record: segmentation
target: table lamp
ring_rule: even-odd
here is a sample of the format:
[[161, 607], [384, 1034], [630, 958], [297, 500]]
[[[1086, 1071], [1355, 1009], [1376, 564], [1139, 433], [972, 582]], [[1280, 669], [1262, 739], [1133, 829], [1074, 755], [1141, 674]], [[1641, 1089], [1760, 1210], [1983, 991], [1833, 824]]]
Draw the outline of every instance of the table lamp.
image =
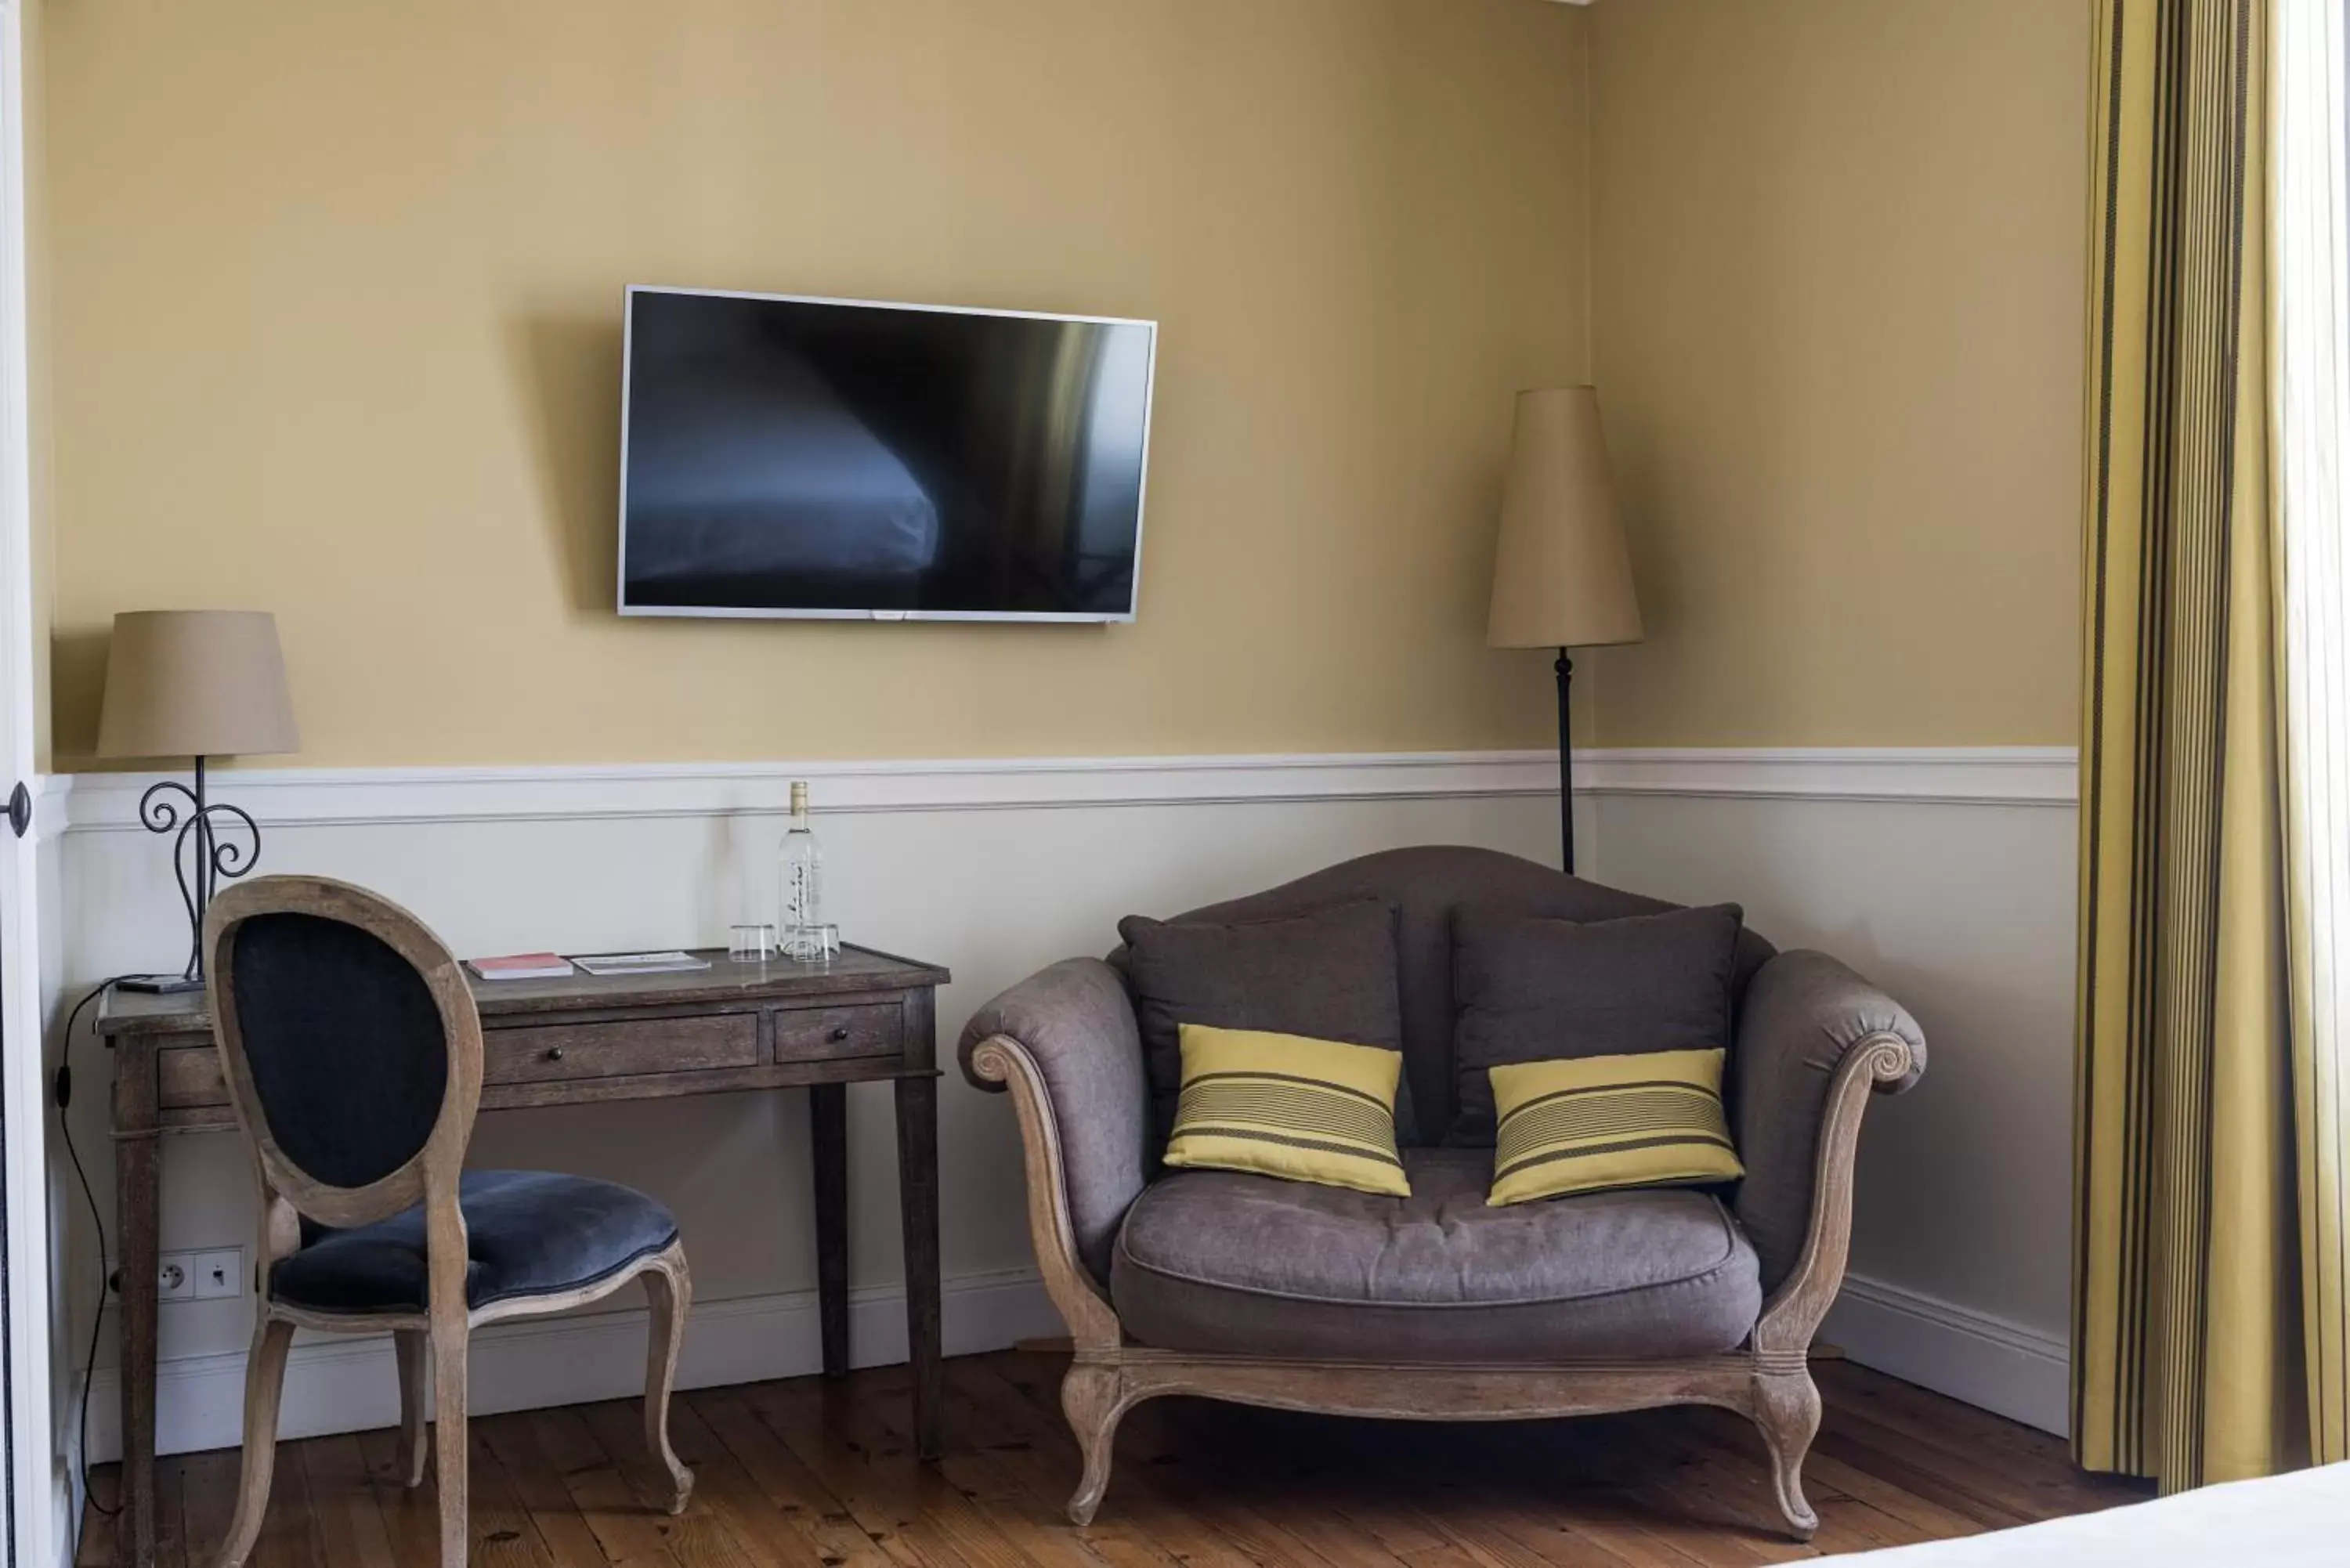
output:
[[203, 610], [121, 612], [114, 618], [97, 749], [100, 758], [192, 758], [193, 787], [168, 778], [151, 786], [140, 799], [139, 819], [151, 832], [172, 835], [174, 870], [191, 927], [191, 953], [182, 975], [127, 981], [124, 989], [170, 992], [200, 989], [204, 984], [202, 940], [204, 914], [220, 879], [244, 876], [257, 860], [260, 837], [255, 820], [239, 806], [206, 799], [206, 764], [209, 757], [291, 753], [299, 746], [275, 617], [268, 612]]
[[1572, 648], [1638, 642], [1644, 635], [1623, 530], [1615, 502], [1596, 389], [1586, 385], [1523, 391], [1517, 399], [1512, 461], [1504, 496], [1489, 618], [1488, 645], [1499, 648], [1555, 647], [1564, 867], [1575, 871], [1569, 711]]

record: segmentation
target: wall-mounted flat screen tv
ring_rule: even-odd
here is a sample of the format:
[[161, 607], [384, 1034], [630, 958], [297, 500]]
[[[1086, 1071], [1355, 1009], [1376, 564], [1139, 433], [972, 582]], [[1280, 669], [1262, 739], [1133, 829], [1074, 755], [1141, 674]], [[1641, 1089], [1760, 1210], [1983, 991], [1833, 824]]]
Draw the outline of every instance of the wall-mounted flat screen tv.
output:
[[1128, 621], [1135, 616], [1156, 342], [1151, 322], [635, 286], [626, 296], [619, 609], [629, 616]]

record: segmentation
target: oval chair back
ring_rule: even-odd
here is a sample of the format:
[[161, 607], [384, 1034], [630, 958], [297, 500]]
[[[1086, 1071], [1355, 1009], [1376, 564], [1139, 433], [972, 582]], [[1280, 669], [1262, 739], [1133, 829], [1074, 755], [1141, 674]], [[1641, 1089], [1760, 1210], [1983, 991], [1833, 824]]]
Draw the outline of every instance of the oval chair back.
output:
[[265, 1184], [308, 1220], [337, 1228], [368, 1224], [431, 1199], [452, 1204], [482, 1090], [483, 1050], [479, 1014], [455, 957], [420, 919], [386, 898], [349, 884], [317, 877], [272, 876], [238, 885], [213, 899], [205, 924], [214, 1033], [235, 1114], [257, 1154]]

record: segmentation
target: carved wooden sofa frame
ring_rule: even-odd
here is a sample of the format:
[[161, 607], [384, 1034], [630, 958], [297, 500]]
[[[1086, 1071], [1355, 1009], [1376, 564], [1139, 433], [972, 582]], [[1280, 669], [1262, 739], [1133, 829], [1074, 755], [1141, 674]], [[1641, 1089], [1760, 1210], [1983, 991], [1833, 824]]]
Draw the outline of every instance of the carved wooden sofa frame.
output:
[[1074, 1341], [1074, 1360], [1062, 1386], [1062, 1404], [1083, 1457], [1083, 1475], [1067, 1508], [1076, 1524], [1089, 1524], [1107, 1489], [1115, 1433], [1125, 1413], [1145, 1399], [1180, 1394], [1299, 1411], [1421, 1420], [1548, 1418], [1690, 1404], [1721, 1407], [1752, 1421], [1769, 1449], [1777, 1503], [1794, 1537], [1808, 1542], [1819, 1521], [1802, 1488], [1801, 1468], [1820, 1424], [1821, 1400], [1808, 1366], [1811, 1344], [1846, 1273], [1857, 1138], [1870, 1093], [1903, 1089], [1923, 1070], [1924, 1045], [1905, 1012], [1871, 991], [1887, 1010], [1883, 1024], [1856, 1029], [1833, 1068], [1818, 1128], [1808, 1226], [1794, 1265], [1767, 1296], [1748, 1344], [1730, 1354], [1652, 1359], [1522, 1362], [1480, 1365], [1316, 1360], [1163, 1350], [1130, 1342], [1109, 1298], [1085, 1264], [1070, 1207], [1063, 1133], [1045, 1072], [1028, 1045], [1012, 1033], [990, 1029], [991, 1010], [983, 1010], [964, 1041], [963, 1064], [974, 1084], [1011, 1093], [1024, 1145], [1029, 1226], [1044, 1282]]

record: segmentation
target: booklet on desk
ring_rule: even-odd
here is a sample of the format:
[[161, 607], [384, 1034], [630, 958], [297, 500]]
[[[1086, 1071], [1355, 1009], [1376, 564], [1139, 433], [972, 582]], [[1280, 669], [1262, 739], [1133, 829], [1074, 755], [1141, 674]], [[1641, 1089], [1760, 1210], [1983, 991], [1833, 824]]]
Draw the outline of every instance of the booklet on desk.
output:
[[579, 970], [592, 976], [634, 975], [707, 970], [712, 967], [710, 961], [681, 950], [648, 952], [578, 955], [572, 961]]
[[466, 960], [466, 965], [478, 978], [488, 981], [560, 978], [573, 973], [573, 966], [568, 961], [551, 951]]

